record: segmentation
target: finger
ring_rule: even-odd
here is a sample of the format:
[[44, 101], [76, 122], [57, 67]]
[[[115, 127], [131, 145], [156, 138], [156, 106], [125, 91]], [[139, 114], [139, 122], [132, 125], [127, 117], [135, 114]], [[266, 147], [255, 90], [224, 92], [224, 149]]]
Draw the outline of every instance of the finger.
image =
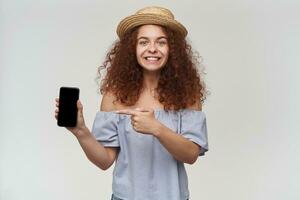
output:
[[133, 128], [136, 129], [137, 129], [137, 122], [133, 122], [131, 123]]
[[83, 106], [81, 102], [79, 101], [81, 100], [77, 100], [77, 106], [78, 110], [82, 110], [81, 111], [83, 110]]
[[59, 109], [57, 109], [56, 108], [55, 113], [58, 113], [59, 111]]
[[56, 119], [58, 119], [58, 115], [59, 111], [60, 110], [56, 109], [54, 115]]
[[82, 117], [83, 115], [83, 106], [80, 101], [79, 99], [77, 102], [78, 113], [79, 117]]
[[148, 112], [152, 110], [148, 109], [147, 109], [143, 107], [138, 108], [134, 109], [137, 111], [144, 112]]
[[125, 110], [119, 110], [115, 111], [115, 113], [120, 114], [133, 115], [135, 114], [133, 110], [123, 109]]
[[131, 121], [131, 125], [134, 127], [135, 126], [135, 122], [133, 121]]
[[139, 122], [139, 117], [135, 115], [132, 115], [131, 117], [131, 121], [137, 122], [138, 120]]
[[55, 98], [55, 100], [58, 104], [59, 102], [59, 98]]
[[59, 103], [56, 103], [56, 107], [59, 107]]

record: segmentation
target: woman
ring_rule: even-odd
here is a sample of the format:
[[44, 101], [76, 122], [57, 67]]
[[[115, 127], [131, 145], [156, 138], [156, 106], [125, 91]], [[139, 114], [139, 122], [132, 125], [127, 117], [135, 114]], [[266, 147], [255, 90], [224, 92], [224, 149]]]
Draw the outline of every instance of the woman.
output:
[[[184, 26], [175, 20], [173, 15], [169, 10], [159, 7], [147, 7], [140, 10], [135, 14], [123, 19], [118, 26], [117, 33], [120, 39], [109, 52], [104, 63], [107, 73], [103, 80], [100, 90], [103, 95], [100, 111], [96, 115], [91, 133], [85, 125], [83, 115], [83, 105], [78, 100], [78, 117], [77, 126], [73, 128], [68, 128], [77, 138], [82, 148], [90, 161], [103, 170], [108, 169], [116, 160], [113, 176], [113, 192], [112, 199], [137, 200], [184, 200], [189, 199], [189, 195], [187, 175], [183, 163], [193, 164], [197, 159], [199, 155], [203, 155], [208, 150], [206, 120], [205, 114], [201, 110], [201, 105], [205, 99], [206, 89], [196, 69], [197, 64], [190, 48], [185, 39], [187, 32]], [[58, 108], [55, 115], [57, 119]], [[57, 108], [59, 100], [57, 99]]]

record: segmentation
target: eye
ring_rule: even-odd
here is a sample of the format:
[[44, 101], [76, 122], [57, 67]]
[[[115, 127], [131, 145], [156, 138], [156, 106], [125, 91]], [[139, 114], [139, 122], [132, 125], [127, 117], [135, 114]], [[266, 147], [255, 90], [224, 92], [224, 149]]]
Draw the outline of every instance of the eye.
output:
[[144, 46], [149, 42], [145, 40], [141, 40], [141, 42], [140, 40], [138, 44]]
[[163, 46], [167, 44], [167, 41], [165, 40], [162, 40], [158, 41], [158, 44], [161, 46]]

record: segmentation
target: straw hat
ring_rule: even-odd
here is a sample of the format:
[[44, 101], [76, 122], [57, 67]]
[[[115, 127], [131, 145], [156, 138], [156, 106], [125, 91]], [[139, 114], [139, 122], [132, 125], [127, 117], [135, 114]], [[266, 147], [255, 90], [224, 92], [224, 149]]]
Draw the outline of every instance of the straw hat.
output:
[[128, 31], [136, 27], [141, 25], [152, 24], [168, 27], [173, 30], [177, 32], [184, 37], [187, 35], [187, 31], [185, 27], [180, 23], [174, 19], [174, 16], [171, 11], [162, 7], [153, 6], [149, 7], [146, 7], [137, 11], [134, 15], [131, 15], [123, 19], [119, 24], [116, 31], [120, 39], [127, 31]]

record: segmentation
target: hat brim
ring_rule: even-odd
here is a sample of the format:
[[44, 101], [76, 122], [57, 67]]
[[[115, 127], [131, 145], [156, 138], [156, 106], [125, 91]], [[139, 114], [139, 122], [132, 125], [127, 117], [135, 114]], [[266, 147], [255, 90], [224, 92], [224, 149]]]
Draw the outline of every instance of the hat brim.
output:
[[122, 20], [119, 24], [117, 28], [117, 33], [120, 39], [127, 31], [128, 31], [136, 27], [143, 25], [151, 24], [164, 26], [169, 28], [177, 32], [182, 36], [184, 37], [187, 35], [187, 31], [185, 27], [182, 24], [175, 20], [167, 17], [155, 14], [136, 14], [127, 17]]

